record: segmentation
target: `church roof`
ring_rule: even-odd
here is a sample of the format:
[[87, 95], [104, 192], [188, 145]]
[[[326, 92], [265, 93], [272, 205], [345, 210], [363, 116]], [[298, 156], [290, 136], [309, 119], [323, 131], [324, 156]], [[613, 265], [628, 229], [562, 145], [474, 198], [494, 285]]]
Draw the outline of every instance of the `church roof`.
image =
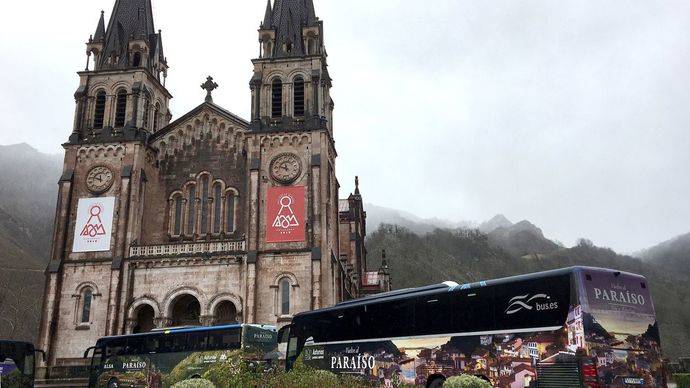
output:
[[[316, 16], [314, 7], [313, 0], [275, 0], [272, 12], [267, 9], [263, 24], [263, 29], [274, 29], [276, 35], [275, 40], [274, 57], [297, 57], [305, 55], [305, 51], [302, 39], [302, 27], [318, 26], [318, 20]], [[288, 52], [284, 48], [291, 44], [292, 49]]]
[[190, 118], [193, 117], [206, 108], [219, 115], [220, 116], [237, 123], [245, 128], [249, 127], [249, 122], [244, 119], [221, 107], [212, 102], [206, 101], [201, 104], [184, 115], [169, 124], [151, 136], [150, 141], [154, 141], [175, 129], [179, 124], [184, 122]]
[[[154, 25], [151, 0], [116, 0], [105, 35], [105, 45], [103, 49], [104, 54], [101, 58], [101, 66], [108, 67], [121, 68], [126, 66], [128, 62], [128, 42], [133, 39], [147, 41], [152, 52], [156, 52], [156, 48], [161, 45], [158, 38]], [[109, 65], [110, 58], [114, 54], [119, 58], [118, 62], [114, 65]], [[162, 48], [159, 52], [162, 58]]]

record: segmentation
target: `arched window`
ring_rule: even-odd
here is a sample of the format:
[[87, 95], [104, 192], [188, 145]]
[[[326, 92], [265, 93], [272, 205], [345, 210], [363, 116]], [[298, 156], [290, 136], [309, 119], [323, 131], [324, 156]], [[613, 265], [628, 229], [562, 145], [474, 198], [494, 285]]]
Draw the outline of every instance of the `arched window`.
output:
[[150, 111], [150, 102], [148, 98], [144, 98], [144, 105], [143, 118], [142, 127], [144, 128], [148, 128]]
[[214, 187], [213, 199], [214, 211], [213, 228], [212, 230], [214, 234], [220, 234], [222, 230], [222, 188], [220, 183], [216, 183]]
[[127, 95], [127, 91], [124, 89], [119, 89], [117, 93], [116, 106], [115, 123], [115, 127], [120, 128], [125, 126], [126, 117]]
[[94, 128], [99, 129], [103, 128], [104, 122], [104, 118], [106, 99], [106, 92], [102, 90], [97, 92], [96, 97], [95, 103], [94, 118], [94, 122], [93, 124]]
[[236, 194], [232, 191], [227, 191], [226, 194], [226, 229], [225, 229], [227, 233], [231, 233], [235, 232], [236, 225], [235, 224], [235, 214]]
[[196, 219], [196, 187], [190, 184], [188, 194], [188, 203], [187, 226], [187, 234], [192, 235], [194, 234]]
[[173, 202], [174, 209], [173, 210], [173, 228], [172, 235], [178, 236], [182, 234], [182, 228], [183, 206], [183, 200], [184, 202], [183, 195], [179, 194], [174, 197]]
[[279, 118], [283, 115], [282, 108], [282, 82], [279, 78], [275, 78], [272, 84], [272, 110], [271, 110], [273, 118]]
[[139, 52], [135, 52], [134, 54], [132, 63], [133, 67], [139, 67], [141, 64], [141, 53]]
[[209, 199], [210, 195], [209, 188], [209, 177], [206, 175], [202, 177], [201, 187], [202, 185], [201, 196], [201, 204], [200, 202], [201, 210], [201, 219], [200, 234], [205, 236], [208, 232], [209, 212], [210, 212], [209, 205]]
[[91, 322], [91, 309], [93, 296], [93, 292], [91, 288], [87, 287], [82, 291], [81, 317], [80, 322], [83, 323], [87, 323]]
[[281, 315], [290, 315], [290, 293], [291, 283], [288, 278], [284, 278], [279, 281], [280, 305], [280, 311], [279, 309]]
[[159, 121], [160, 109], [160, 105], [161, 104], [157, 103], [155, 105], [153, 121], [153, 131], [156, 132], [159, 128]]
[[298, 117], [304, 116], [305, 112], [305, 85], [304, 80], [300, 75], [294, 79], [294, 115]]

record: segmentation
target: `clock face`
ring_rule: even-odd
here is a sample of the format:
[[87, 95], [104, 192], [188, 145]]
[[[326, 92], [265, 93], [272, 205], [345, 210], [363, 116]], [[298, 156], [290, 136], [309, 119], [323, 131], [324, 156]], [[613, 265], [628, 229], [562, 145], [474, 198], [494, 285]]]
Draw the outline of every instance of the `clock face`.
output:
[[105, 192], [112, 186], [114, 179], [112, 171], [108, 168], [104, 166], [96, 166], [90, 170], [87, 176], [86, 181], [87, 189], [95, 194], [100, 194]]
[[301, 164], [298, 156], [290, 153], [284, 153], [286, 154], [281, 154], [274, 158], [270, 167], [271, 176], [277, 181], [284, 184], [292, 183], [294, 181], [298, 178], [301, 172]]

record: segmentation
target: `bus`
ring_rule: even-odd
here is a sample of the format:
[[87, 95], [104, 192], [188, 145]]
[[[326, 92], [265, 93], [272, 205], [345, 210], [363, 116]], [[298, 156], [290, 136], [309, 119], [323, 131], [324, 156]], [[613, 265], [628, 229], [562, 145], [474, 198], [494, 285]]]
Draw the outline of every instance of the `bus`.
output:
[[569, 268], [461, 285], [453, 282], [417, 288], [394, 291], [340, 303], [333, 307], [299, 314], [279, 334], [286, 350], [286, 369], [293, 369], [298, 361], [313, 368], [356, 375], [387, 387], [405, 384], [439, 388], [448, 377], [465, 374], [474, 375], [490, 382], [496, 387], [665, 387], [666, 379], [662, 362], [658, 327], [647, 281], [643, 276], [607, 269], [584, 267]]
[[44, 353], [35, 349], [33, 344], [26, 342], [0, 340], [0, 387], [24, 388], [34, 386], [36, 359], [36, 353]]
[[244, 324], [234, 324], [211, 327], [194, 327], [163, 329], [148, 333], [119, 336], [105, 337], [98, 340], [95, 347], [89, 348], [83, 356], [87, 359], [91, 353], [91, 364], [89, 380], [89, 387], [104, 387], [111, 388], [126, 387], [151, 388], [170, 387], [180, 382], [192, 379], [206, 378], [216, 370], [229, 366], [236, 368], [240, 362], [255, 368], [281, 368], [277, 346], [277, 331], [275, 326]]

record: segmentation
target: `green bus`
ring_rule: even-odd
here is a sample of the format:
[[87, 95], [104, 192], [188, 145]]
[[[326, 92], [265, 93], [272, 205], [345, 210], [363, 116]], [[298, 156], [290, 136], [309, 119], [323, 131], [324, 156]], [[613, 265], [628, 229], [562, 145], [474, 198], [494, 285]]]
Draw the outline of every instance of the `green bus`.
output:
[[275, 326], [246, 324], [234, 324], [221, 326], [207, 327], [174, 328], [147, 333], [122, 336], [105, 337], [98, 340], [96, 346], [86, 351], [85, 357], [91, 356], [89, 387], [104, 387], [169, 388], [180, 382], [192, 379], [204, 379], [217, 368], [229, 367], [234, 368], [245, 362], [251, 367], [268, 369], [279, 367], [280, 355], [277, 350], [277, 332]]

